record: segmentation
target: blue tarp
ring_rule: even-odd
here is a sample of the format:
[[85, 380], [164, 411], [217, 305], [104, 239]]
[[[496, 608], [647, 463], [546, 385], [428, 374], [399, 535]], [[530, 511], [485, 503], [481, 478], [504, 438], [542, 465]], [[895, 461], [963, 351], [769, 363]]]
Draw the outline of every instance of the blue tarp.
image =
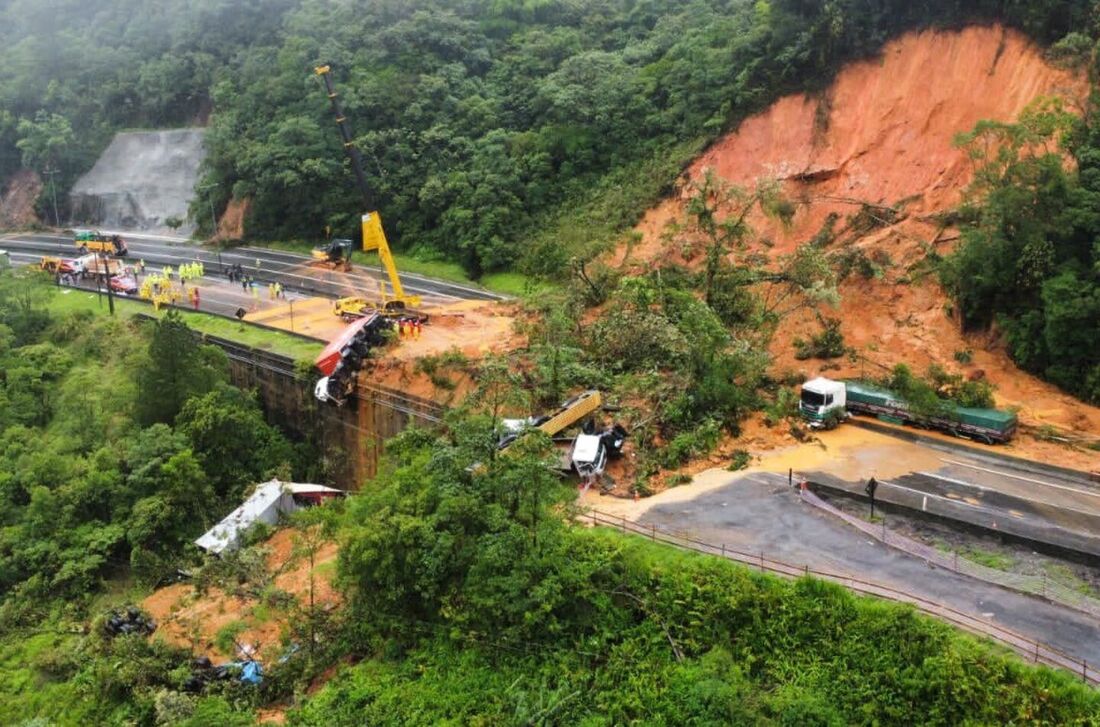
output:
[[262, 682], [263, 673], [261, 663], [254, 661], [244, 662], [242, 669], [242, 673], [240, 679], [242, 683], [257, 685]]

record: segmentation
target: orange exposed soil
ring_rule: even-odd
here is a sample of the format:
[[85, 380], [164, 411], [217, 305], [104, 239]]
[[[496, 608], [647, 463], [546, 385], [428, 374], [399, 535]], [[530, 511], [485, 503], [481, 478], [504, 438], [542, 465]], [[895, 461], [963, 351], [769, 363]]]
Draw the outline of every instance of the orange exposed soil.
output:
[[[823, 96], [796, 95], [783, 98], [765, 112], [746, 120], [737, 131], [718, 141], [690, 166], [683, 181], [699, 179], [707, 168], [736, 185], [751, 186], [759, 179], [782, 179], [792, 197], [802, 203], [790, 229], [756, 219], [758, 233], [776, 242], [775, 252], [788, 252], [818, 232], [829, 213], [837, 213], [842, 220], [859, 209], [850, 200], [891, 206], [908, 199], [904, 209], [914, 218], [956, 206], [972, 173], [966, 155], [952, 144], [956, 134], [969, 130], [981, 119], [1013, 120], [1040, 95], [1062, 95], [1075, 104], [1087, 96], [1087, 82], [1044, 63], [1040, 50], [1019, 33], [996, 27], [973, 27], [957, 32], [928, 31], [908, 35], [887, 45], [878, 58], [847, 66]], [[631, 257], [646, 261], [666, 252], [660, 238], [668, 220], [679, 217], [688, 188], [683, 184], [684, 195], [666, 201], [646, 215], [639, 227], [644, 240]]]
[[[199, 594], [191, 584], [173, 584], [155, 592], [143, 602], [143, 606], [158, 622], [156, 636], [176, 645], [192, 648], [196, 654], [205, 655], [216, 661], [238, 658], [237, 654], [221, 653], [214, 643], [219, 630], [231, 623], [242, 622], [246, 627], [237, 638], [239, 644], [258, 644], [260, 661], [275, 659], [282, 651], [281, 638], [287, 626], [288, 612], [284, 609], [264, 606], [254, 593], [230, 593], [218, 588], [212, 588], [204, 594]], [[287, 528], [277, 531], [266, 544], [267, 554], [266, 560], [273, 586], [292, 595], [302, 604], [309, 604], [309, 565], [307, 557], [294, 557], [295, 530]], [[314, 580], [314, 600], [319, 605], [337, 605], [340, 597], [331, 584], [332, 565], [337, 555], [336, 543], [325, 543], [315, 555]]]
[[510, 306], [480, 301], [465, 301], [427, 310], [430, 315], [429, 324], [423, 327], [420, 338], [402, 340], [398, 346], [388, 352], [387, 357], [407, 361], [441, 354], [456, 348], [469, 358], [480, 358], [489, 353], [497, 353], [514, 348], [521, 343], [513, 334], [514, 320]]
[[225, 211], [218, 221], [217, 239], [226, 240], [241, 240], [244, 236], [244, 224], [251, 207], [251, 198], [240, 199], [234, 198], [229, 202]]
[[33, 170], [21, 169], [12, 176], [6, 188], [0, 198], [0, 228], [21, 228], [29, 226], [39, 221], [34, 209], [35, 203], [43, 188], [42, 180]]
[[[637, 272], [657, 258], [698, 265], [679, 244], [670, 242], [669, 223], [681, 220], [691, 184], [710, 170], [731, 183], [746, 188], [765, 178], [778, 179], [798, 209], [789, 228], [758, 215], [750, 220], [758, 234], [749, 246], [772, 257], [789, 253], [818, 233], [831, 214], [836, 216], [834, 251], [850, 245], [883, 263], [883, 278], [867, 280], [856, 274], [840, 285], [843, 301], [837, 310], [822, 313], [841, 320], [846, 343], [872, 363], [795, 361], [790, 342], [821, 330], [813, 313], [791, 316], [781, 328], [772, 345], [776, 370], [843, 377], [906, 363], [921, 373], [931, 362], [966, 373], [981, 371], [997, 388], [998, 405], [1019, 407], [1021, 422], [1034, 427], [1046, 425], [1093, 434], [1100, 434], [1100, 409], [1089, 407], [1016, 368], [993, 336], [964, 336], [950, 314], [949, 302], [934, 280], [913, 275], [910, 267], [924, 258], [926, 247], [945, 254], [957, 234], [940, 229], [932, 216], [958, 206], [973, 171], [965, 154], [953, 145], [953, 137], [983, 119], [1013, 120], [1037, 97], [1063, 96], [1071, 107], [1079, 107], [1087, 92], [1086, 81], [1044, 63], [1040, 50], [1020, 34], [997, 27], [973, 27], [957, 32], [928, 31], [908, 35], [887, 45], [879, 57], [847, 66], [823, 96], [787, 96], [716, 143], [684, 172], [679, 194], [649, 211], [638, 227], [642, 241], [618, 251], [612, 261]], [[870, 232], [849, 227], [862, 203], [895, 208], [898, 216]], [[972, 349], [973, 363], [961, 367], [954, 353]]]

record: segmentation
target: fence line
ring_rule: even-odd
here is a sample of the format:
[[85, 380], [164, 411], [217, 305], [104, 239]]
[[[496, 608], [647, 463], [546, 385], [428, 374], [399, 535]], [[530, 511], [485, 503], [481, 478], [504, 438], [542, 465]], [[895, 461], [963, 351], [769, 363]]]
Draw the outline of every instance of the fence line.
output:
[[880, 527], [841, 510], [824, 500], [807, 488], [800, 490], [802, 500], [838, 518], [867, 535], [889, 546], [924, 560], [928, 563], [996, 585], [1023, 593], [1038, 596], [1052, 602], [1069, 607], [1100, 619], [1100, 601], [1060, 583], [1050, 581], [1045, 575], [1039, 576], [1010, 573], [978, 564], [955, 553], [946, 553], [887, 529], [884, 522]]
[[587, 514], [593, 525], [603, 525], [669, 545], [738, 562], [765, 572], [792, 578], [811, 576], [837, 583], [857, 592], [911, 605], [921, 611], [976, 634], [986, 636], [1007, 646], [1031, 661], [1064, 670], [1079, 676], [1084, 682], [1093, 685], [1100, 685], [1100, 669], [1084, 660], [1069, 655], [1055, 648], [989, 621], [984, 620], [930, 600], [898, 589], [845, 575], [817, 569], [806, 564], [799, 566], [770, 558], [762, 551], [751, 553], [703, 542], [684, 534], [651, 525], [645, 525], [596, 510], [589, 510]]

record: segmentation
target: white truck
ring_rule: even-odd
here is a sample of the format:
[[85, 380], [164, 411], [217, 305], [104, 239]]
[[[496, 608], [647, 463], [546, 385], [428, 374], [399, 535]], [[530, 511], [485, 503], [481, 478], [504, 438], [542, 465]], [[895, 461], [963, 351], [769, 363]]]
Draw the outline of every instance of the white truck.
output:
[[801, 390], [799, 409], [811, 429], [831, 428], [848, 417], [845, 383], [822, 377], [818, 377], [803, 384]]

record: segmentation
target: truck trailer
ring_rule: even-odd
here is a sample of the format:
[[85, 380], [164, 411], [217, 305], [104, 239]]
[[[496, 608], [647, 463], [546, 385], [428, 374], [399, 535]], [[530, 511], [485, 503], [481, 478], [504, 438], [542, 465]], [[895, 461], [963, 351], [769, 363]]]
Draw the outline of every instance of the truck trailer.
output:
[[909, 404], [889, 390], [869, 383], [856, 381], [835, 381], [821, 376], [803, 384], [800, 399], [800, 412], [811, 428], [830, 428], [843, 421], [852, 414], [863, 414], [922, 428], [936, 430], [990, 444], [1008, 442], [1015, 434], [1018, 424], [1016, 414], [995, 409], [964, 407], [944, 400], [941, 412], [935, 415], [926, 415], [913, 412]]

